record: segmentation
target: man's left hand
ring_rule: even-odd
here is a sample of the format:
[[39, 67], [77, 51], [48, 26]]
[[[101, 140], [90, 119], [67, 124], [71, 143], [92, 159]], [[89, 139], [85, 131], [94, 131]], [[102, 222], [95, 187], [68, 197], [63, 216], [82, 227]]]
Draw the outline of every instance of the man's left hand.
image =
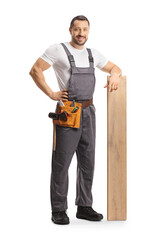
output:
[[112, 92], [113, 90], [117, 90], [119, 86], [120, 82], [120, 76], [117, 74], [112, 75], [110, 76], [108, 81], [106, 85], [103, 87], [106, 88], [108, 87], [108, 92]]

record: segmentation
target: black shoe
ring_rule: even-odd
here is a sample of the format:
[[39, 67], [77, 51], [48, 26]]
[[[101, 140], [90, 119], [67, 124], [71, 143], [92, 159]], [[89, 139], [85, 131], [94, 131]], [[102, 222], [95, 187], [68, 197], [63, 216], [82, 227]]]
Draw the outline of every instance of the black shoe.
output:
[[103, 215], [94, 211], [92, 207], [80, 206], [78, 206], [76, 216], [77, 218], [82, 219], [93, 221], [99, 221], [103, 219]]
[[56, 224], [69, 224], [69, 218], [66, 213], [65, 211], [59, 211], [55, 212], [52, 212], [52, 221]]

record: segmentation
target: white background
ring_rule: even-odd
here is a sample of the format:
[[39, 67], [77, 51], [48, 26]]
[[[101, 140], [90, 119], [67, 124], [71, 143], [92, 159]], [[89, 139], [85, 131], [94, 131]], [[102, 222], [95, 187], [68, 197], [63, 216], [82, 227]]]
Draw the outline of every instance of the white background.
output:
[[[0, 75], [1, 79], [0, 90], [1, 117], [0, 132], [1, 143], [0, 160], [0, 236], [2, 240], [15, 239], [44, 239], [83, 239], [93, 238], [106, 239], [139, 239], [147, 237], [159, 240], [159, 205], [160, 201], [159, 192], [159, 163], [160, 159], [159, 148], [159, 138], [160, 134], [159, 127], [160, 117], [159, 112], [160, 94], [159, 90], [160, 84], [160, 47], [159, 26], [160, 18], [158, 0], [146, 1], [115, 0], [109, 1], [100, 0], [95, 2], [86, 0], [76, 1], [71, 0], [65, 1], [38, 0], [26, 1], [1, 1], [0, 8], [1, 40], [0, 49], [0, 64], [1, 68]], [[96, 48], [105, 55], [107, 59], [115, 63], [122, 69], [123, 75], [127, 75], [127, 181], [127, 221], [107, 221], [107, 91], [103, 88], [107, 79], [107, 74], [96, 69], [97, 84], [94, 99], [97, 116], [96, 163], [93, 187], [93, 208], [105, 216], [102, 222], [92, 222], [79, 220], [75, 217], [76, 211], [75, 201], [76, 185], [76, 157], [73, 158], [69, 171], [68, 214], [71, 221], [70, 225], [64, 226], [55, 225], [51, 221], [50, 192], [50, 177], [53, 127], [52, 122], [48, 117], [48, 113], [55, 110], [56, 103], [44, 94], [36, 85], [30, 76], [29, 72], [33, 64], [50, 44], [70, 41], [69, 25], [72, 18], [80, 14], [86, 15], [91, 24], [89, 38], [85, 46]], [[55, 91], [59, 90], [53, 69], [51, 68], [44, 72], [48, 84]]]

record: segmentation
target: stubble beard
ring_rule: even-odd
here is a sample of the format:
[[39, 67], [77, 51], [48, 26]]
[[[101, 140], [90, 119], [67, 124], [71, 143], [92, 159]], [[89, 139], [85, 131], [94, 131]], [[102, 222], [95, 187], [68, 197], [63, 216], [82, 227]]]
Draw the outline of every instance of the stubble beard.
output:
[[76, 39], [72, 37], [72, 41], [76, 44], [80, 46], [82, 46], [86, 43], [88, 39], [86, 37], [86, 39], [83, 43], [79, 43]]

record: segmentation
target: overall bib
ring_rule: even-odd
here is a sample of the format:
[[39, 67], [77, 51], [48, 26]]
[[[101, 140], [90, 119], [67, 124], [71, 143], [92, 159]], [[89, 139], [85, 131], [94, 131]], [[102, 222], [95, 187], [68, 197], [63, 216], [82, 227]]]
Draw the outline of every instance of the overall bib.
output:
[[[77, 171], [76, 194], [75, 205], [84, 206], [92, 206], [93, 199], [91, 190], [92, 186], [94, 172], [95, 158], [95, 113], [95, 108], [93, 104], [92, 104], [87, 107], [82, 109], [80, 123], [80, 128], [75, 128], [60, 126], [56, 125], [56, 149], [53, 149], [52, 154], [52, 166], [50, 188], [50, 194], [51, 200], [52, 212], [59, 211], [65, 211], [68, 207], [67, 201], [68, 185], [68, 171], [74, 152], [77, 156]], [[95, 87], [95, 76], [94, 72], [95, 70], [91, 50], [87, 48], [89, 61], [89, 67], [76, 67], [74, 59], [65, 44], [61, 43], [68, 57], [71, 67], [71, 76], [69, 80], [68, 95], [68, 100], [72, 102], [73, 98], [76, 102], [82, 102], [92, 99]]]

